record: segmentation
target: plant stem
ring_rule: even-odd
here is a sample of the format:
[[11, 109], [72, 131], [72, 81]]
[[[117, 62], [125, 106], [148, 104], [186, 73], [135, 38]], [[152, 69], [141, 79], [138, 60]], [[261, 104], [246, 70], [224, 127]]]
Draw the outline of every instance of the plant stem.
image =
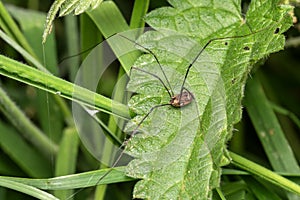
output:
[[300, 186], [293, 182], [279, 175], [274, 172], [259, 165], [234, 153], [230, 151], [230, 156], [232, 159], [232, 164], [253, 174], [258, 176], [263, 179], [272, 183], [282, 188], [297, 194], [300, 195]]

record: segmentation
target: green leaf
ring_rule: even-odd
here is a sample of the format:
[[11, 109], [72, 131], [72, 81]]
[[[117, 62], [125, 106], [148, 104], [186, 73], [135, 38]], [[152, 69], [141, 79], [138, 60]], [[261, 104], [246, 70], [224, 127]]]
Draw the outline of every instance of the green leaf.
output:
[[[146, 22], [156, 30], [147, 32], [139, 39], [138, 43], [152, 51], [156, 56], [163, 69], [163, 72], [152, 54], [144, 54], [138, 59], [134, 66], [144, 71], [132, 69], [128, 89], [136, 94], [131, 99], [129, 105], [137, 115], [126, 127], [129, 132], [139, 125], [140, 121], [146, 116], [138, 131], [142, 134], [136, 134], [129, 141], [125, 151], [136, 158], [127, 166], [127, 175], [141, 179], [136, 185], [134, 191], [134, 198], [159, 199], [209, 199], [212, 195], [212, 189], [218, 187], [221, 173], [221, 166], [227, 164], [230, 159], [227, 155], [226, 144], [230, 138], [233, 125], [241, 119], [243, 89], [248, 75], [254, 63], [271, 53], [281, 50], [284, 44], [284, 36], [280, 34], [291, 26], [291, 19], [287, 13], [292, 8], [279, 5], [277, 1], [253, 1], [248, 9], [245, 20], [242, 18], [240, 1], [213, 2], [209, 1], [188, 1], [170, 0], [169, 3], [174, 7], [165, 7], [153, 11], [146, 16]], [[171, 96], [161, 82], [163, 82], [173, 96], [180, 93], [189, 64], [193, 64], [187, 77], [184, 87], [194, 95], [193, 103], [181, 108], [174, 108], [169, 105], [155, 108], [147, 118], [150, 108], [162, 104], [168, 104]], [[197, 56], [204, 46], [205, 48], [201, 54]], [[160, 80], [150, 73], [155, 74]]]

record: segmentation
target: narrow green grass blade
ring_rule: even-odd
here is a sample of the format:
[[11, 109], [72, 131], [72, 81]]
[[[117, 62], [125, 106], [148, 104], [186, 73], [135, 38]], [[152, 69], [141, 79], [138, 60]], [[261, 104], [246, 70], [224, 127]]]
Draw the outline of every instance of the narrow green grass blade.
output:
[[14, 181], [5, 179], [1, 179], [0, 184], [0, 186], [12, 189], [29, 195], [38, 198], [36, 199], [47, 200], [59, 200], [59, 199], [48, 193], [40, 190], [34, 187], [24, 184]]
[[45, 72], [49, 73], [49, 71], [33, 56], [29, 53], [22, 47], [16, 42], [12, 39], [0, 29], [0, 37], [11, 46], [17, 51], [27, 60], [31, 63], [38, 69]]
[[[123, 78], [123, 79], [120, 78], [124, 75], [124, 71], [121, 67], [120, 69], [118, 79], [118, 84], [114, 91], [115, 91], [115, 94], [113, 95], [113, 99], [120, 102], [124, 102], [124, 95], [127, 81]], [[121, 131], [119, 127], [123, 127], [124, 123], [125, 123], [123, 119], [121, 123], [121, 119], [117, 121], [116, 120], [113, 116], [110, 116], [108, 124], [108, 128], [112, 131], [114, 132], [117, 137], [122, 138], [124, 137], [122, 130]], [[108, 163], [113, 163], [114, 161], [114, 157], [112, 153], [114, 151], [115, 147], [111, 143], [106, 140], [104, 146], [105, 152], [103, 155], [103, 160], [105, 160], [107, 164]], [[104, 199], [107, 187], [107, 185], [101, 185], [97, 187], [95, 195], [95, 198], [101, 200], [99, 199]], [[99, 167], [102, 168], [102, 166]]]
[[[116, 33], [125, 31], [129, 29], [129, 28], [123, 16], [118, 8], [114, 2], [103, 2], [99, 7], [94, 10], [87, 13], [90, 18], [94, 23], [100, 33], [106, 38]], [[110, 142], [106, 141], [103, 147], [104, 154], [101, 160], [105, 163], [112, 163], [111, 158], [115, 156], [111, 156], [113, 151], [115, 147]], [[97, 199], [103, 199], [105, 194], [106, 186], [98, 186], [96, 190], [95, 197]], [[113, 117], [111, 115], [109, 122], [109, 129], [115, 132], [118, 130], [116, 125], [113, 121]], [[125, 62], [127, 67], [131, 65], [135, 59], [129, 60], [129, 65], [127, 61], [128, 59], [128, 55], [122, 59], [126, 61]], [[121, 95], [125, 92], [123, 90], [117, 95]], [[119, 98], [118, 101], [122, 102], [122, 98]], [[117, 47], [111, 46], [113, 49]]]
[[[41, 152], [48, 157], [52, 157], [56, 154], [58, 149], [55, 143], [54, 143], [32, 123], [31, 122], [25, 115], [15, 104], [8, 96], [4, 90], [0, 86], [0, 108], [1, 110], [6, 116], [12, 122], [22, 135], [26, 138]], [[0, 65], [2, 64], [1, 59], [2, 56], [0, 56]]]
[[247, 186], [244, 181], [239, 180], [241, 181], [237, 181], [229, 182], [230, 183], [224, 182], [222, 185], [222, 191], [226, 197], [229, 196], [236, 194], [234, 193], [239, 193], [239, 192], [247, 190]]
[[86, 172], [78, 174], [69, 175], [52, 178], [46, 179], [38, 179], [20, 178], [0, 176], [0, 182], [6, 180], [15, 181], [24, 184], [33, 186], [40, 189], [47, 190], [64, 190], [80, 188], [95, 186], [96, 183], [100, 184], [107, 184], [124, 182], [135, 180], [126, 176], [124, 174], [125, 167], [116, 167], [102, 180], [98, 183], [99, 177], [103, 176], [106, 172], [111, 169], [105, 169], [93, 171]]
[[[36, 56], [32, 50], [28, 47], [25, 45], [26, 50], [16, 42], [12, 39], [6, 34], [1, 30], [0, 31], [0, 35], [3, 40], [4, 40], [17, 51], [27, 60], [34, 65], [39, 69], [42, 71], [47, 72], [49, 71], [42, 65], [40, 63], [36, 58]], [[56, 96], [54, 98], [59, 106], [62, 112], [65, 116], [67, 120], [65, 121], [70, 122], [71, 114], [68, 109], [66, 103], [60, 98]], [[23, 35], [22, 36], [22, 40], [26, 40]], [[14, 21], [13, 23], [10, 23], [10, 25], [13, 25]], [[19, 30], [15, 30], [21, 32]]]
[[[92, 49], [89, 48], [93, 47], [99, 44], [103, 39], [103, 37], [101, 33], [98, 28], [88, 14], [84, 13], [85, 14], [80, 15], [80, 21], [81, 45], [81, 49], [84, 50], [84, 53], [82, 54], [81, 55], [83, 61], [85, 59], [87, 55]], [[103, 52], [99, 52], [99, 55], [102, 55]]]
[[[57, 59], [56, 52], [55, 36], [51, 35], [48, 39], [47, 43], [42, 46], [42, 34], [44, 29], [44, 25], [46, 18], [46, 14], [39, 12], [30, 10], [26, 10], [13, 6], [9, 6], [8, 8], [10, 12], [18, 22], [20, 26], [25, 37], [37, 56], [38, 60], [43, 61], [46, 68], [54, 75], [58, 75]], [[53, 96], [48, 94], [44, 91], [40, 90], [37, 90], [37, 96], [36, 101], [37, 107], [36, 111], [38, 115], [38, 120], [41, 125], [41, 129], [54, 141], [59, 141], [62, 133], [63, 120], [61, 111], [57, 107], [57, 102], [54, 101]], [[47, 109], [44, 108], [47, 101]], [[46, 56], [44, 61], [44, 52]], [[53, 124], [50, 128], [49, 124]], [[48, 114], [51, 113], [51, 116]]]
[[[5, 40], [9, 44], [23, 56], [29, 63], [33, 63], [37, 68], [43, 71], [47, 72], [44, 66], [43, 67], [37, 59], [36, 54], [28, 43], [26, 39], [8, 13], [5, 9], [1, 3], [1, 10], [2, 10], [1, 14], [4, 15], [1, 19], [2, 19], [3, 23], [8, 26], [7, 34], [10, 34], [10, 30], [17, 34], [16, 35], [12, 34], [12, 38], [8, 36], [0, 30], [0, 34], [1, 38]], [[33, 40], [30, 39], [31, 45], [38, 48], [35, 50], [39, 49], [37, 54], [41, 61], [43, 57], [42, 53], [45, 49], [46, 54], [48, 55], [45, 60], [47, 65], [49, 65], [52, 72], [57, 72], [56, 65], [57, 67], [56, 60], [56, 55], [54, 42], [51, 36], [49, 43], [45, 45], [44, 49], [41, 49], [41, 44], [37, 42], [35, 37], [31, 37], [31, 33], [32, 29], [35, 29], [35, 24], [29, 28], [28, 38], [33, 38]], [[68, 109], [66, 103], [62, 99], [55, 96], [54, 98], [57, 104], [59, 105], [62, 112], [65, 116], [67, 120], [65, 121], [70, 122], [71, 115]], [[22, 19], [20, 19], [21, 23], [21, 27], [23, 24], [23, 29], [27, 29], [26, 27], [28, 26], [26, 22], [23, 23]], [[45, 19], [42, 17], [36, 17], [38, 18]], [[40, 27], [42, 22], [39, 22]], [[15, 16], [19, 18], [19, 15]], [[44, 108], [40, 110], [45, 110]], [[28, 19], [32, 21], [34, 20]], [[37, 38], [41, 37], [39, 36]], [[28, 23], [31, 24], [33, 23]]]
[[[42, 34], [44, 29], [44, 25], [46, 18], [46, 14], [41, 12], [30, 10], [26, 10], [19, 8], [15, 6], [7, 6], [7, 8], [18, 23], [22, 32], [23, 36], [33, 50], [34, 54], [30, 55], [36, 55], [36, 59], [45, 62], [44, 64], [51, 73], [57, 76], [59, 71], [57, 64], [57, 55], [55, 39], [55, 35], [51, 35], [48, 39], [48, 42], [42, 46]], [[44, 61], [44, 55], [44, 50], [46, 56]], [[29, 51], [21, 45], [27, 52]]]
[[220, 199], [222, 200], [226, 200], [226, 199], [223, 193], [220, 188], [216, 188], [216, 192], [217, 192]]
[[270, 199], [275, 200], [281, 200], [281, 198], [273, 191], [271, 191], [263, 185], [253, 178], [251, 177], [243, 177], [243, 179], [247, 184], [250, 189], [254, 194], [258, 200], [266, 200]]
[[280, 114], [288, 116], [294, 123], [298, 128], [299, 130], [300, 128], [300, 119], [292, 112], [280, 106], [279, 106], [272, 102], [269, 102], [270, 105], [274, 111]]
[[[78, 150], [79, 140], [76, 129], [66, 129], [63, 134], [63, 136], [61, 141], [59, 150], [56, 158], [55, 175], [56, 177], [59, 176], [71, 174], [75, 173], [76, 169], [76, 162]], [[72, 195], [73, 191], [71, 190], [55, 190], [54, 193], [56, 197], [59, 197], [59, 199], [66, 199], [70, 196]]]
[[0, 74], [25, 83], [52, 93], [71, 100], [78, 102], [96, 109], [102, 110], [104, 112], [111, 113], [124, 118], [128, 118], [127, 107], [122, 104], [115, 102], [110, 99], [81, 87], [75, 85], [71, 83], [59, 78], [44, 72], [40, 71], [29, 66], [18, 62], [1, 55], [0, 56]]
[[[67, 54], [65, 55], [74, 55], [80, 51], [79, 48], [79, 43], [73, 41], [79, 41], [78, 24], [77, 26], [78, 20], [78, 18], [73, 16], [66, 16], [65, 21], [66, 25], [66, 29], [67, 49]], [[64, 66], [65, 64], [67, 68], [70, 73], [69, 72], [69, 77], [72, 82], [74, 81], [76, 74], [77, 73], [80, 61], [80, 58], [76, 56], [75, 57], [71, 59], [64, 62]], [[92, 29], [91, 31], [90, 29], [90, 33], [93, 33]]]
[[128, 30], [129, 28], [124, 18], [119, 9], [114, 2], [110, 1], [106, 1], [108, 2], [103, 2], [99, 7], [91, 11], [88, 11], [87, 13], [101, 32], [105, 38], [106, 38], [116, 33], [117, 33]]
[[258, 76], [254, 76], [248, 83], [246, 89], [245, 104], [248, 112], [251, 118], [259, 138], [262, 143], [270, 162], [275, 171], [282, 172], [299, 173], [300, 171], [298, 164], [281, 128], [279, 123], [273, 110], [269, 103], [267, 98], [264, 93], [264, 91], [259, 81]]
[[[82, 56], [83, 61], [80, 66], [79, 70], [75, 78], [75, 84], [79, 85], [92, 91], [102, 94], [107, 94], [99, 89], [107, 88], [99, 81], [102, 72], [106, 69], [103, 69], [105, 57], [104, 58], [102, 46], [100, 45], [96, 48], [91, 49], [91, 46], [95, 46], [97, 44], [102, 40], [102, 36], [98, 29], [88, 15], [85, 13], [80, 16], [81, 49], [85, 50]], [[102, 159], [102, 155], [106, 153], [103, 146], [103, 140], [106, 138], [104, 134], [108, 133], [110, 139], [115, 135], [107, 128], [106, 123], [101, 121], [106, 114], [101, 113], [97, 113], [97, 115], [86, 115], [85, 111], [81, 110], [80, 113], [76, 114], [78, 109], [74, 110], [74, 104], [73, 106], [74, 120], [79, 124], [82, 124], [80, 129], [78, 131], [83, 144], [90, 154], [94, 156], [97, 160], [96, 168], [99, 164], [99, 162], [107, 164], [107, 162]], [[111, 142], [108, 138], [107, 140]], [[101, 129], [99, 125], [102, 127]]]
[[230, 155], [232, 159], [232, 164], [251, 173], [252, 174], [256, 175], [261, 178], [288, 191], [292, 192], [298, 195], [299, 197], [300, 193], [300, 185], [297, 184], [263, 167], [257, 164], [238, 155], [230, 151]]
[[238, 191], [234, 193], [227, 195], [225, 199], [223, 200], [231, 200], [244, 199], [249, 200], [253, 200], [255, 199], [250, 199], [246, 197], [246, 193], [247, 194], [246, 190], [242, 190]]
[[[144, 16], [145, 16], [148, 10], [150, 1], [148, 0], [136, 0], [134, 3], [133, 11], [131, 16], [130, 27], [132, 29], [137, 28], [141, 28], [145, 26]], [[137, 35], [139, 35], [143, 32], [141, 32]]]
[[[16, 50], [27, 60], [31, 63], [38, 69], [44, 72], [49, 73], [49, 72], [34, 56], [29, 53], [22, 47], [17, 43], [9, 37], [2, 31], [0, 29], [0, 37], [4, 40]], [[66, 104], [60, 97], [56, 96], [54, 96], [54, 98], [59, 106], [60, 106], [60, 109], [64, 115], [67, 120], [65, 121], [67, 122], [71, 124], [72, 124], [70, 118], [71, 118], [71, 114]]]
[[[124, 18], [116, 5], [111, 1], [106, 1], [108, 2], [103, 2], [98, 8], [88, 12], [87, 13], [94, 22], [98, 28], [105, 38], [107, 38], [117, 33], [121, 33], [130, 29], [126, 22]], [[126, 72], [128, 75], [128, 73], [134, 62], [140, 53], [136, 51], [123, 56], [118, 57], [118, 53], [116, 53], [120, 62], [122, 66]], [[121, 39], [119, 42], [115, 42], [111, 43], [108, 41], [109, 42], [112, 49], [116, 52], [117, 50], [124, 49], [128, 49], [128, 47], [124, 46], [124, 44]]]
[[[246, 90], [245, 104], [248, 112], [258, 135], [271, 164], [274, 170], [280, 172], [295, 173], [299, 173], [300, 169], [296, 159], [288, 142], [284, 134], [273, 110], [269, 103], [267, 98], [264, 93], [264, 91], [259, 81], [258, 76], [254, 76], [248, 83]], [[287, 193], [289, 199], [297, 199], [297, 197], [292, 194]]]
[[[2, 152], [0, 158], [0, 170], [1, 174], [6, 175], [13, 175], [17, 177], [23, 177], [27, 175], [22, 171], [20, 169], [16, 164], [16, 163], [13, 162], [8, 155], [4, 155], [4, 152]], [[0, 129], [0, 131], [4, 131], [7, 129]]]
[[52, 157], [46, 157], [39, 152], [47, 150], [50, 151], [45, 145], [43, 150], [38, 149], [33, 146], [29, 144], [24, 140], [22, 136], [14, 130], [8, 127], [0, 121], [0, 145], [2, 150], [25, 172], [30, 176], [35, 178], [48, 177], [52, 177], [51, 170], [51, 166], [50, 159], [48, 159]]
[[15, 39], [18, 43], [32, 55], [34, 55], [32, 48], [30, 46], [16, 24], [3, 5], [2, 0], [0, 3], [0, 25], [3, 30], [11, 37]]

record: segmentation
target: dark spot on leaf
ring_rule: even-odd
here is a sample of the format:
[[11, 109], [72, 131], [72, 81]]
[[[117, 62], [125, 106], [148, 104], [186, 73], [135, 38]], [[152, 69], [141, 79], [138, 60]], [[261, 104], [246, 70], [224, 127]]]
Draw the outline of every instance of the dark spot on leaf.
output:
[[227, 46], [228, 44], [228, 42], [226, 42], [223, 44]]
[[243, 49], [247, 51], [251, 50], [249, 49], [251, 48], [247, 46], [246, 45]]
[[275, 29], [274, 34], [278, 34], [280, 30], [280, 28], [276, 28], [276, 31]]
[[231, 79], [231, 83], [234, 84], [236, 82], [236, 78], [232, 78], [234, 79]]

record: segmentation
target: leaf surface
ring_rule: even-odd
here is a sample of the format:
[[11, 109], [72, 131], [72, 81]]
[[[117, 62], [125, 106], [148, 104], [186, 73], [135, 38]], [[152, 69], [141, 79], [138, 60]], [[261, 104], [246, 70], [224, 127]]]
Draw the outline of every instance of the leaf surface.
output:
[[[134, 198], [157, 199], [210, 199], [212, 195], [212, 189], [219, 186], [221, 171], [221, 166], [229, 163], [230, 159], [226, 152], [226, 143], [231, 138], [233, 125], [241, 119], [243, 90], [248, 75], [254, 63], [272, 53], [282, 49], [285, 41], [282, 33], [291, 26], [291, 19], [287, 13], [291, 8], [287, 6], [280, 6], [277, 0], [267, 1], [252, 1], [245, 18], [242, 18], [240, 1], [228, 0], [224, 1], [194, 0], [168, 0], [172, 7], [164, 7], [153, 11], [147, 15], [146, 22], [156, 30], [147, 32], [139, 38], [138, 43], [152, 51], [156, 56], [163, 70], [163, 72], [153, 55], [146, 51], [135, 63], [135, 67], [143, 70], [132, 69], [128, 89], [136, 94], [129, 101], [130, 108], [137, 114], [127, 125], [127, 131], [132, 131], [153, 106], [169, 103], [170, 96], [162, 83], [163, 81], [170, 93], [179, 94], [189, 63], [193, 64], [188, 74], [184, 87], [193, 94], [194, 98], [192, 103], [181, 108], [166, 106], [155, 108], [139, 128], [139, 133], [130, 139], [125, 151], [136, 158], [127, 166], [127, 176], [143, 179], [136, 184], [134, 191]], [[203, 47], [206, 47], [198, 58], [197, 55]]]

